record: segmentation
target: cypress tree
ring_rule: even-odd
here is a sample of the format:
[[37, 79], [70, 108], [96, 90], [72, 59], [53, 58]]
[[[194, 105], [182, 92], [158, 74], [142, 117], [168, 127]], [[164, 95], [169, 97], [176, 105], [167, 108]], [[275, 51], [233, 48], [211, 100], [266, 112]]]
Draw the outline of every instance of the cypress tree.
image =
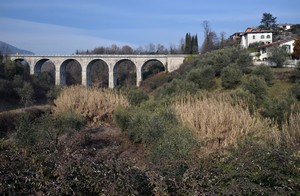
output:
[[197, 34], [193, 36], [192, 39], [192, 49], [191, 54], [197, 54], [198, 52], [198, 41]]
[[191, 47], [192, 42], [190, 33], [188, 33], [186, 34], [185, 45], [185, 49], [184, 53], [186, 54], [190, 54], [191, 53], [192, 45]]

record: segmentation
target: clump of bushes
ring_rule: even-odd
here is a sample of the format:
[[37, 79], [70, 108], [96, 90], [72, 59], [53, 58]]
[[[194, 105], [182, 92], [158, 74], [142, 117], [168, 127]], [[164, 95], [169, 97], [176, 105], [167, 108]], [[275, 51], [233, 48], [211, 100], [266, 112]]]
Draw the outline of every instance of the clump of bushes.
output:
[[47, 99], [49, 103], [53, 104], [55, 99], [58, 97], [63, 88], [61, 87], [63, 86], [53, 86], [55, 87], [50, 87], [50, 88], [46, 95]]
[[294, 84], [291, 89], [291, 93], [299, 102], [300, 98], [300, 85], [298, 82]]
[[210, 67], [197, 68], [190, 71], [187, 75], [187, 80], [193, 82], [198, 88], [203, 89], [211, 89], [215, 84], [215, 70], [212, 68], [214, 67], [208, 66]]
[[200, 56], [197, 65], [198, 67], [205, 66], [209, 65], [214, 67], [215, 69], [216, 75], [218, 76], [220, 75], [223, 68], [232, 64], [242, 67], [252, 66], [252, 61], [251, 57], [246, 49], [241, 49], [234, 47], [230, 47], [222, 49], [213, 51]]
[[267, 85], [264, 79], [260, 77], [253, 75], [248, 78], [248, 79], [243, 81], [243, 89], [248, 91], [254, 95], [256, 100], [256, 105], [260, 105], [266, 100], [267, 96]]
[[241, 146], [237, 149], [230, 149], [228, 154], [224, 155], [217, 153], [212, 154], [200, 163], [202, 165], [189, 170], [185, 174], [185, 180], [181, 181], [177, 184], [178, 190], [173, 194], [183, 195], [192, 189], [194, 194], [200, 195], [204, 194], [211, 195], [271, 195], [277, 194], [282, 195], [297, 195], [300, 189], [299, 184], [300, 182], [298, 166], [300, 161], [299, 156], [294, 155], [292, 150], [286, 148], [268, 147], [251, 143], [246, 144], [248, 145]]
[[[113, 115], [116, 123], [124, 132], [128, 134], [129, 138], [135, 142], [144, 144], [149, 151], [150, 158], [154, 162], [160, 162], [159, 169], [166, 171], [171, 167], [175, 169], [178, 162], [191, 159], [189, 155], [192, 149], [200, 145], [193, 133], [188, 129], [182, 126], [178, 121], [174, 112], [166, 106], [153, 103], [145, 103], [138, 107], [124, 108], [118, 108]], [[176, 171], [172, 171], [171, 174], [176, 176]]]
[[293, 104], [295, 107], [295, 100], [291, 95], [287, 94], [281, 94], [281, 95], [270, 99], [270, 100], [265, 101], [261, 112], [264, 117], [273, 119], [275, 121], [280, 125], [281, 125], [284, 123], [286, 118], [289, 118], [290, 113], [291, 115]]
[[229, 89], [236, 88], [241, 82], [242, 76], [242, 72], [238, 67], [234, 66], [229, 66], [224, 68], [223, 67], [221, 74], [222, 87], [227, 88], [225, 89]]
[[142, 103], [144, 101], [148, 100], [149, 97], [148, 96], [144, 91], [136, 87], [132, 87], [134, 88], [125, 89], [125, 94], [128, 100], [129, 104], [134, 105], [138, 105]]
[[15, 120], [15, 125], [16, 131], [13, 137], [18, 145], [23, 146], [29, 146], [41, 142], [53, 143], [57, 147], [59, 143], [59, 137], [65, 134], [71, 134], [83, 127], [85, 124], [85, 120], [82, 116], [71, 111], [67, 111], [55, 117], [48, 112], [35, 119], [34, 119], [27, 114], [23, 114]]
[[187, 92], [191, 93], [195, 93], [198, 89], [197, 85], [193, 82], [182, 79], [173, 79], [171, 82], [167, 83], [158, 89], [155, 93], [155, 97], [159, 100], [162, 98], [166, 97], [171, 98], [169, 97], [173, 97], [179, 94], [186, 94]]
[[274, 79], [274, 75], [271, 69], [272, 68], [266, 65], [261, 65], [256, 67], [255, 68], [252, 73], [257, 76], [263, 78], [269, 86], [272, 85], [272, 80]]
[[59, 115], [65, 112], [70, 110], [85, 117], [88, 122], [92, 124], [96, 124], [100, 122], [111, 122], [113, 113], [117, 106], [128, 106], [128, 101], [124, 96], [117, 92], [110, 89], [87, 88], [79, 86], [69, 86], [71, 87], [64, 88], [61, 92], [58, 97], [54, 102], [55, 107], [53, 108], [54, 114]]

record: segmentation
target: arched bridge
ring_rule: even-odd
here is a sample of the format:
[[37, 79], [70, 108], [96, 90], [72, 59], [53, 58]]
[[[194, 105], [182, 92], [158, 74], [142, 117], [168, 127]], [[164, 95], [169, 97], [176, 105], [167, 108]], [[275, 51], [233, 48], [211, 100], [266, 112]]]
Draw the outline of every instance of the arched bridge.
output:
[[143, 67], [147, 62], [152, 61], [157, 61], [161, 63], [164, 67], [166, 71], [171, 72], [179, 68], [183, 62], [186, 55], [69, 55], [65, 56], [59, 55], [15, 55], [10, 57], [12, 61], [23, 61], [27, 62], [30, 68], [30, 73], [32, 74], [39, 75], [41, 71], [41, 67], [45, 62], [50, 61], [54, 64], [55, 68], [55, 85], [66, 85], [66, 64], [71, 61], [76, 61], [80, 64], [82, 72], [82, 85], [90, 86], [91, 82], [91, 66], [94, 62], [99, 61], [103, 62], [107, 65], [108, 69], [109, 81], [109, 88], [114, 88], [116, 84], [117, 80], [116, 72], [116, 68], [120, 62], [127, 61], [131, 61], [135, 65], [136, 71], [136, 85], [139, 86], [140, 82], [143, 80], [142, 75], [142, 71]]

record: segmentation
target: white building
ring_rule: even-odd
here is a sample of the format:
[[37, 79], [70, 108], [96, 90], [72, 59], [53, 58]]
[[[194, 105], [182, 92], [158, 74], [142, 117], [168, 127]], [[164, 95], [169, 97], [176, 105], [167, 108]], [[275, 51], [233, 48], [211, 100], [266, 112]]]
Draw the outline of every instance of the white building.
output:
[[259, 47], [258, 46], [259, 54], [259, 55], [257, 59], [258, 60], [264, 61], [267, 60], [269, 52], [268, 54], [268, 52], [269, 48], [273, 46], [281, 46], [279, 47], [285, 46], [287, 50], [288, 54], [292, 54], [293, 52], [295, 40], [294, 38], [286, 38], [288, 39], [281, 40], [268, 44], [263, 45]]
[[293, 24], [278, 24], [277, 27], [284, 31], [288, 31], [292, 29]]
[[264, 44], [268, 44], [272, 43], [272, 39], [273, 39], [272, 35], [273, 31], [271, 30], [263, 30], [259, 29], [247, 28], [246, 31], [241, 34], [241, 44], [240, 42], [241, 47], [246, 48], [248, 48], [251, 43], [260, 42], [261, 42]]

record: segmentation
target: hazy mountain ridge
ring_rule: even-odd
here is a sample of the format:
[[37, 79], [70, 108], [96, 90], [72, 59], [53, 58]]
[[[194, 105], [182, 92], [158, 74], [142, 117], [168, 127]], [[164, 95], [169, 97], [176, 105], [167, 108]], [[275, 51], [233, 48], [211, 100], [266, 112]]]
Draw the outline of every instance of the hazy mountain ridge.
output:
[[20, 49], [7, 43], [0, 41], [0, 52], [4, 53], [5, 54], [17, 54], [15, 53], [22, 54], [34, 54], [33, 52], [26, 50]]

